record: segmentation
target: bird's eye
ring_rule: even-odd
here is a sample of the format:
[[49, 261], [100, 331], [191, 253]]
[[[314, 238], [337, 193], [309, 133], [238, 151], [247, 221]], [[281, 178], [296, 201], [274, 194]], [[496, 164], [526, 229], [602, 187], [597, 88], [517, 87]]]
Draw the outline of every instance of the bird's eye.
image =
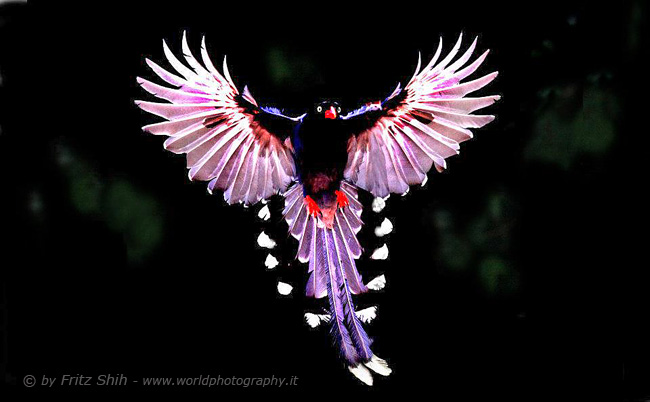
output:
[[321, 113], [323, 109], [322, 106], [318, 106], [317, 108], [317, 112], [320, 113]]
[[340, 113], [341, 111], [341, 107], [338, 107], [337, 109], [337, 113]]

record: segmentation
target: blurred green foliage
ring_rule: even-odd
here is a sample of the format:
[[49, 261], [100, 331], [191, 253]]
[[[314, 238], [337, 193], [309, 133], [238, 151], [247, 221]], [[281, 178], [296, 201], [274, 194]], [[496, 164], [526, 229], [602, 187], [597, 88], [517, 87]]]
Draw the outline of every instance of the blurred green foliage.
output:
[[586, 155], [599, 156], [607, 152], [614, 141], [616, 129], [616, 122], [619, 115], [619, 103], [616, 95], [600, 86], [598, 76], [590, 77], [584, 87], [580, 84], [573, 84], [542, 90], [539, 95], [542, 105], [533, 126], [532, 137], [525, 150], [525, 157], [530, 161], [538, 161], [553, 164], [565, 170], [570, 169], [579, 158]]
[[308, 55], [304, 55], [296, 54], [288, 55], [282, 47], [272, 46], [267, 50], [267, 66], [266, 71], [268, 71], [272, 82], [277, 86], [289, 91], [300, 91], [306, 86], [312, 86], [321, 82], [322, 80], [317, 71], [319, 71], [313, 63], [313, 58]]
[[122, 234], [127, 253], [128, 263], [135, 264], [143, 262], [152, 254], [163, 238], [164, 226], [162, 216], [162, 206], [153, 196], [144, 192], [125, 179], [116, 179], [104, 180], [94, 167], [86, 160], [75, 154], [66, 145], [58, 145], [57, 150], [58, 162], [67, 181], [69, 200], [74, 209], [83, 215], [99, 219], [105, 222], [110, 229]]
[[513, 229], [518, 215], [518, 206], [506, 191], [498, 191], [488, 195], [484, 208], [480, 213], [463, 224], [458, 224], [458, 220], [449, 209], [439, 209], [434, 212], [434, 225], [438, 231], [437, 247], [434, 252], [441, 263], [442, 273], [446, 275], [464, 275], [476, 278], [488, 296], [505, 296], [513, 294], [519, 290], [520, 283], [518, 273], [508, 260]]
[[102, 200], [103, 186], [99, 179], [96, 172], [84, 161], [75, 160], [72, 165], [72, 169], [67, 171], [69, 180], [69, 194], [71, 202], [76, 209], [83, 214], [91, 214], [100, 213]]
[[632, 5], [630, 15], [630, 20], [627, 25], [628, 31], [628, 52], [634, 54], [638, 52], [642, 38], [641, 38], [644, 21], [644, 17], [646, 15], [647, 2], [643, 1], [635, 1]]
[[478, 274], [482, 285], [485, 291], [492, 295], [507, 294], [511, 294], [517, 291], [519, 286], [519, 281], [516, 273], [507, 261], [497, 256], [488, 256], [480, 262], [478, 269]]
[[119, 232], [123, 233], [127, 247], [128, 259], [132, 262], [140, 262], [148, 256], [162, 240], [164, 227], [161, 215], [161, 206], [155, 198], [148, 194], [144, 193], [125, 180], [116, 180], [106, 190], [104, 194], [104, 206], [103, 214], [109, 227]]

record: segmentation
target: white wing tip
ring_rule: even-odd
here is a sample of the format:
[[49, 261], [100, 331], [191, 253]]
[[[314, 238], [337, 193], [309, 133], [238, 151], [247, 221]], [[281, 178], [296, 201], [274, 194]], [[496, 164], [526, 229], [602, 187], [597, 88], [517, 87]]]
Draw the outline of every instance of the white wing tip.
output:
[[164, 52], [169, 53], [171, 53], [171, 50], [168, 45], [165, 39], [163, 38], [162, 40], [163, 44], [163, 48]]

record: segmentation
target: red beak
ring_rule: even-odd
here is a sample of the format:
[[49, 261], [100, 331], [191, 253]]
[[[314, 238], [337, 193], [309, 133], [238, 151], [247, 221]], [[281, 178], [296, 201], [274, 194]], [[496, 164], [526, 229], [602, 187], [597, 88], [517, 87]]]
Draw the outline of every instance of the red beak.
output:
[[337, 114], [336, 109], [332, 106], [331, 105], [329, 110], [325, 112], [324, 117], [328, 119], [335, 119], [337, 118]]

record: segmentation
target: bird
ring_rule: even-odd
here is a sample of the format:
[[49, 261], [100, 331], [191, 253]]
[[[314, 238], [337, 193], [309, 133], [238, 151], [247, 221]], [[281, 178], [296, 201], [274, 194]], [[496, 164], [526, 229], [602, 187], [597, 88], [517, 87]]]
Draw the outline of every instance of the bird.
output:
[[185, 31], [181, 40], [184, 63], [178, 59], [163, 39], [163, 52], [173, 71], [168, 71], [146, 57], [145, 62], [166, 86], [137, 76], [139, 86], [164, 102], [136, 100], [135, 104], [144, 111], [165, 119], [142, 127], [145, 132], [166, 137], [163, 148], [174, 153], [186, 155], [189, 180], [206, 181], [209, 192], [222, 191], [227, 204], [253, 205], [278, 195], [284, 198], [283, 216], [291, 236], [297, 240], [296, 259], [307, 265], [308, 278], [305, 293], [307, 297], [327, 300], [328, 314], [310, 316], [311, 323], [318, 322], [320, 317], [329, 322], [332, 340], [345, 367], [366, 385], [373, 385], [372, 373], [386, 376], [393, 372], [386, 361], [373, 354], [372, 345], [354, 301], [354, 296], [370, 291], [354, 263], [364, 251], [357, 237], [362, 225], [360, 191], [385, 200], [390, 194], [405, 194], [411, 186], [423, 185], [431, 168], [441, 173], [447, 166], [447, 159], [459, 153], [460, 144], [474, 137], [472, 129], [481, 128], [495, 119], [494, 115], [473, 113], [498, 101], [501, 95], [467, 96], [485, 87], [498, 76], [496, 71], [471, 80], [466, 80], [484, 63], [489, 49], [470, 62], [476, 48], [478, 37], [461, 54], [462, 32], [451, 50], [442, 58], [442, 36], [433, 56], [423, 68], [421, 53], [412, 77], [404, 86], [400, 82], [386, 98], [344, 109], [337, 99], [323, 99], [306, 108], [301, 116], [288, 116], [279, 108], [258, 104], [246, 85], [240, 92], [229, 72], [225, 56], [221, 73], [214, 65], [206, 48], [205, 35], [201, 39], [200, 62], [191, 52]]

